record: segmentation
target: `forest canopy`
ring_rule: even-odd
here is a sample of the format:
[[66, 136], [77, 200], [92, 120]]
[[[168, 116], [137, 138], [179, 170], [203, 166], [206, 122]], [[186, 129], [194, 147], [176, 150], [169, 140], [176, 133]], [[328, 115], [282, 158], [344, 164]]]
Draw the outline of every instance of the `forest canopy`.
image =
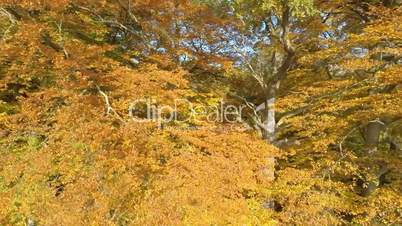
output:
[[396, 0], [158, 0], [0, 0], [0, 225], [284, 225], [402, 225], [402, 24], [402, 1]]

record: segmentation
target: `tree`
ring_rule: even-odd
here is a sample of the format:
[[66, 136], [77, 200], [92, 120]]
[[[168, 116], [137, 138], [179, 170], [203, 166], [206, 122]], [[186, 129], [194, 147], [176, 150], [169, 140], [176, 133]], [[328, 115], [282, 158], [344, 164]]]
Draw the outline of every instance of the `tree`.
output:
[[[258, 46], [255, 42], [250, 45], [233, 45], [234, 51], [241, 58], [240, 61], [249, 74], [257, 83], [259, 92], [263, 99], [262, 104], [258, 103], [257, 107], [253, 107], [254, 117], [254, 122], [261, 132], [264, 139], [270, 142], [274, 142], [276, 137], [277, 120], [275, 106], [283, 80], [287, 77], [289, 71], [295, 64], [297, 60], [299, 48], [298, 43], [303, 35], [303, 20], [315, 13], [313, 1], [232, 1], [230, 2], [221, 2], [225, 9], [235, 16], [242, 24], [239, 28], [246, 34], [251, 31], [249, 38], [257, 39]], [[243, 51], [248, 48], [252, 48], [255, 54], [248, 54]], [[255, 103], [248, 103], [249, 107]]]
[[[173, 49], [166, 54], [152, 51], [146, 47], [146, 40], [136, 44], [134, 34], [117, 43], [110, 41], [109, 37], [124, 31], [131, 34], [132, 20], [126, 21], [116, 17], [122, 8], [118, 1], [1, 1], [0, 30], [5, 31], [12, 25], [11, 29], [1, 37], [0, 54], [0, 225], [143, 225], [184, 224], [199, 225], [237, 223], [260, 224], [262, 217], [256, 216], [261, 207], [257, 204], [249, 207], [250, 198], [243, 197], [253, 195], [253, 191], [266, 187], [270, 182], [264, 174], [273, 175], [274, 164], [266, 165], [266, 156], [277, 156], [277, 150], [253, 135], [233, 130], [229, 131], [222, 125], [205, 121], [182, 123], [173, 122], [162, 129], [153, 122], [134, 122], [127, 112], [132, 101], [148, 98], [156, 99], [159, 104], [173, 105], [176, 98], [187, 98], [194, 104], [208, 106], [211, 99], [217, 99], [215, 95], [198, 93], [190, 86], [190, 73], [175, 60]], [[136, 1], [135, 15], [142, 22], [144, 37], [155, 37], [157, 33], [147, 27], [162, 17], [174, 17], [166, 13], [176, 1]], [[146, 50], [150, 51], [142, 54], [139, 65], [130, 65], [130, 59], [136, 54]], [[164, 25], [157, 24], [163, 29], [170, 20], [161, 19]], [[155, 14], [153, 10], [159, 11], [164, 15]], [[122, 50], [124, 44], [130, 47]]]
[[[64, 0], [53, 1], [35, 0], [0, 0], [0, 225], [7, 225], [247, 225], [391, 225], [400, 223], [402, 206], [401, 149], [402, 145], [401, 34], [400, 22], [402, 13], [399, 1], [351, 0], [322, 1], [292, 0], [284, 1], [252, 0], [222, 1], [148, 0], [144, 1]], [[134, 100], [154, 99], [152, 109], [165, 105], [174, 106], [176, 99], [185, 99], [195, 107], [214, 107], [222, 99], [233, 104], [247, 104], [252, 122], [263, 133], [264, 140], [240, 123], [212, 122], [204, 116], [184, 122], [164, 120], [170, 113], [157, 112], [157, 122], [147, 119], [147, 107], [131, 109]], [[196, 109], [179, 106], [174, 115], [185, 118]]]

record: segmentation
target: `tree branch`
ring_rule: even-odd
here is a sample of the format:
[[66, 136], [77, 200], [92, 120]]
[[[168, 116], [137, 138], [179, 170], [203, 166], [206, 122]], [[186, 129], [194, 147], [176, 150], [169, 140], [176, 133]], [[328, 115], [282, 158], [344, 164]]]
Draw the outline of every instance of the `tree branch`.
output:
[[0, 15], [3, 15], [7, 17], [10, 22], [10, 26], [8, 26], [6, 30], [4, 32], [2, 36], [3, 42], [6, 39], [7, 35], [10, 31], [13, 26], [17, 23], [15, 17], [9, 12], [4, 8], [2, 7], [0, 7]]
[[251, 74], [253, 77], [258, 83], [261, 87], [261, 88], [265, 89], [266, 88], [266, 84], [265, 84], [263, 76], [255, 70], [250, 61], [249, 61], [247, 56], [245, 56], [245, 54], [235, 46], [233, 46], [235, 50], [236, 50], [238, 54], [240, 54], [247, 66], [251, 72]]
[[110, 115], [110, 113], [113, 113], [116, 118], [122, 122], [125, 123], [125, 121], [114, 109], [111, 105], [109, 98], [106, 93], [102, 91], [98, 85], [96, 85], [96, 87], [98, 91], [104, 98], [106, 111], [106, 115]]

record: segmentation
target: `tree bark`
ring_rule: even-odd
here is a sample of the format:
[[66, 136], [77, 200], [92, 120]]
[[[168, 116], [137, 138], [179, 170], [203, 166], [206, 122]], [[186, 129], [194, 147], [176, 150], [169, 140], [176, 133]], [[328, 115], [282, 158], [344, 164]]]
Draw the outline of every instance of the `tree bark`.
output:
[[266, 99], [264, 104], [265, 106], [263, 120], [262, 131], [263, 139], [270, 143], [274, 143], [276, 136], [276, 121], [275, 116], [276, 112], [275, 107], [277, 90], [279, 89], [279, 82], [270, 85], [266, 91]]
[[369, 123], [364, 130], [364, 137], [366, 145], [366, 148], [369, 153], [373, 153], [373, 152], [377, 151], [377, 147], [379, 142], [380, 136], [381, 131], [382, 131], [384, 126], [383, 125], [380, 121], [371, 121], [373, 122], [369, 122]]
[[272, 143], [275, 139], [276, 126], [275, 115], [275, 97], [270, 97], [272, 98], [267, 99], [265, 103], [266, 108], [265, 109], [265, 119], [263, 125], [263, 138], [268, 142]]
[[377, 172], [376, 177], [374, 180], [367, 182], [367, 183], [366, 187], [363, 188], [361, 194], [362, 196], [367, 197], [370, 195], [378, 188], [383, 184], [385, 180], [385, 176], [390, 170], [385, 164], [381, 164], [383, 165], [380, 165], [380, 169], [378, 173]]

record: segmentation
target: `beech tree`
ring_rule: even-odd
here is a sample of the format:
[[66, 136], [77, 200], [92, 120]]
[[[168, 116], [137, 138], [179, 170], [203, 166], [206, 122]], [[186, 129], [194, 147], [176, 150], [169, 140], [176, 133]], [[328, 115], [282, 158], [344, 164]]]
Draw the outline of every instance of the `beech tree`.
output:
[[[0, 225], [311, 225], [402, 225], [402, 176], [401, 171], [402, 123], [401, 30], [402, 10], [400, 1], [354, 0], [321, 1], [299, 0], [238, 0], [234, 1], [138, 0], [0, 0]], [[260, 131], [265, 139], [244, 124], [230, 121], [213, 121], [204, 115], [185, 121], [163, 121], [163, 126], [147, 119], [143, 109], [128, 111], [135, 100], [152, 99], [159, 106], [174, 106], [176, 99], [185, 99], [196, 108], [179, 107], [175, 113], [183, 119], [197, 110], [228, 103], [247, 107], [248, 119]]]
[[[250, 76], [257, 82], [259, 94], [262, 98], [262, 103], [252, 103], [247, 101], [247, 105], [251, 107], [253, 113], [252, 117], [256, 126], [261, 132], [263, 138], [269, 142], [274, 142], [276, 137], [277, 121], [275, 106], [281, 88], [281, 84], [287, 76], [290, 69], [295, 66], [300, 48], [299, 44], [303, 33], [303, 20], [315, 14], [313, 1], [240, 1], [222, 2], [214, 7], [222, 7], [225, 12], [234, 16], [241, 23], [237, 28], [251, 39], [257, 39], [251, 44], [243, 44], [250, 43], [250, 40], [234, 44], [232, 48], [241, 63]], [[253, 49], [254, 53], [250, 54], [247, 53], [246, 49]], [[244, 41], [244, 38], [238, 38]]]

